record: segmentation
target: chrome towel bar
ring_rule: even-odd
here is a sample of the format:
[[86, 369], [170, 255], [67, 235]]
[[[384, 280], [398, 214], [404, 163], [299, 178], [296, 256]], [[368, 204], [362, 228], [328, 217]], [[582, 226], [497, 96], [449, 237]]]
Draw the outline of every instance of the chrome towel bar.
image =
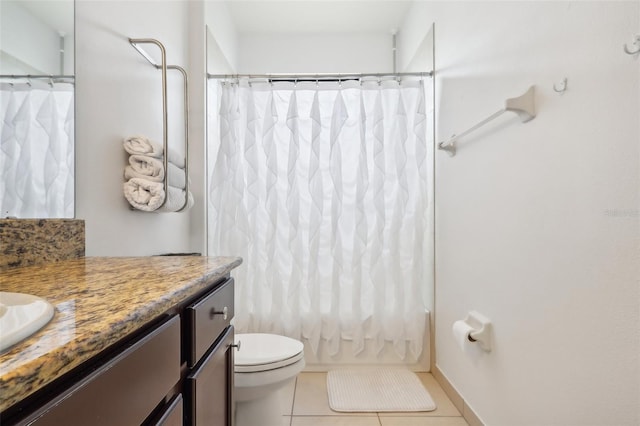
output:
[[[188, 134], [189, 115], [188, 114], [188, 77], [186, 72], [182, 67], [175, 65], [167, 65], [166, 56], [166, 50], [163, 44], [155, 39], [145, 38], [137, 39], [129, 38], [130, 44], [154, 67], [162, 71], [162, 86], [163, 142], [163, 147], [164, 153], [163, 158], [164, 174], [168, 173], [168, 119], [167, 96], [167, 79], [166, 75], [168, 69], [179, 71], [183, 75], [184, 87], [184, 131], [185, 179], [185, 201], [182, 207], [178, 211], [182, 211], [187, 207], [189, 199], [189, 181]], [[154, 44], [160, 49], [161, 55], [161, 63], [159, 64], [139, 45], [144, 44]], [[163, 206], [168, 198], [168, 180], [165, 174], [164, 184], [165, 199], [159, 208]]]
[[463, 137], [488, 123], [508, 111], [515, 112], [523, 123], [532, 120], [536, 115], [534, 98], [535, 86], [531, 86], [524, 94], [518, 97], [505, 100], [505, 107], [468, 129], [458, 135], [453, 135], [448, 140], [438, 143], [438, 149], [446, 151], [451, 156], [456, 155], [456, 143], [459, 138]]

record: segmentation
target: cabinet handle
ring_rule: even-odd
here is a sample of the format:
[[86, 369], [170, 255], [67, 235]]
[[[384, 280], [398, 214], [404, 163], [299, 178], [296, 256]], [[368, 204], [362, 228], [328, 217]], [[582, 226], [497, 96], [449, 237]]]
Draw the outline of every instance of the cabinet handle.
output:
[[223, 307], [222, 311], [216, 311], [216, 308], [211, 308], [210, 313], [210, 319], [212, 319], [217, 315], [223, 315], [223, 320], [227, 320], [228, 316], [228, 307], [226, 306], [224, 307]]
[[239, 340], [237, 344], [230, 344], [229, 347], [236, 348], [239, 352], [241, 348], [241, 341]]

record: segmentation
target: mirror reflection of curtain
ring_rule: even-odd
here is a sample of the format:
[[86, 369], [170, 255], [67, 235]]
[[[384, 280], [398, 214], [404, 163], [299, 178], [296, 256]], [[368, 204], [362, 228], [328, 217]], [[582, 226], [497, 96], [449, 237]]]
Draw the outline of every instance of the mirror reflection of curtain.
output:
[[14, 216], [21, 218], [74, 218], [74, 98], [73, 85], [66, 83], [57, 83], [51, 84], [39, 81], [28, 83], [0, 83], [0, 116], [1, 120], [0, 139], [0, 217]]
[[307, 339], [316, 354], [322, 341], [331, 356], [339, 352], [341, 339], [353, 339], [355, 355], [364, 350], [365, 340], [372, 340], [379, 354], [385, 342], [392, 342], [396, 353], [403, 358], [409, 354], [417, 359], [422, 350], [425, 321], [424, 293], [428, 282], [426, 246], [428, 185], [426, 96], [431, 96], [430, 87], [422, 81], [373, 80], [364, 82], [350, 81], [338, 83], [228, 83], [210, 82], [209, 99], [220, 99], [209, 104], [209, 112], [220, 111], [210, 122], [219, 121], [219, 146], [215, 163], [210, 166], [209, 253], [241, 255], [245, 262], [236, 272], [236, 301], [235, 324], [239, 332], [271, 332]]

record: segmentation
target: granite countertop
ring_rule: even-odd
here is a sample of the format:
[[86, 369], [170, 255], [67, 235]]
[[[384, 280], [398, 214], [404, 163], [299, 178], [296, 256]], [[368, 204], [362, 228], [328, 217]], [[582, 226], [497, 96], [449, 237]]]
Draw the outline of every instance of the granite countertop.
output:
[[41, 265], [15, 268], [3, 271], [0, 277], [0, 291], [34, 294], [47, 300], [55, 306], [55, 316], [45, 327], [27, 339], [0, 353], [0, 411], [3, 411], [121, 339], [197, 293], [228, 273], [243, 262], [238, 257], [159, 256], [158, 257], [112, 258], [103, 257], [74, 259]]

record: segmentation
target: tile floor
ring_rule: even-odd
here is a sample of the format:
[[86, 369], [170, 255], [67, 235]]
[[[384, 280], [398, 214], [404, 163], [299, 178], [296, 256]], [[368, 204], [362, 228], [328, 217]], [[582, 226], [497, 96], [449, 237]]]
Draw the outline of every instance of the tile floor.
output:
[[281, 392], [282, 404], [282, 422], [280, 426], [467, 426], [467, 423], [430, 373], [417, 373], [437, 405], [437, 409], [431, 412], [409, 413], [342, 413], [334, 412], [329, 408], [326, 384], [326, 373], [304, 372], [299, 375], [295, 381]]

